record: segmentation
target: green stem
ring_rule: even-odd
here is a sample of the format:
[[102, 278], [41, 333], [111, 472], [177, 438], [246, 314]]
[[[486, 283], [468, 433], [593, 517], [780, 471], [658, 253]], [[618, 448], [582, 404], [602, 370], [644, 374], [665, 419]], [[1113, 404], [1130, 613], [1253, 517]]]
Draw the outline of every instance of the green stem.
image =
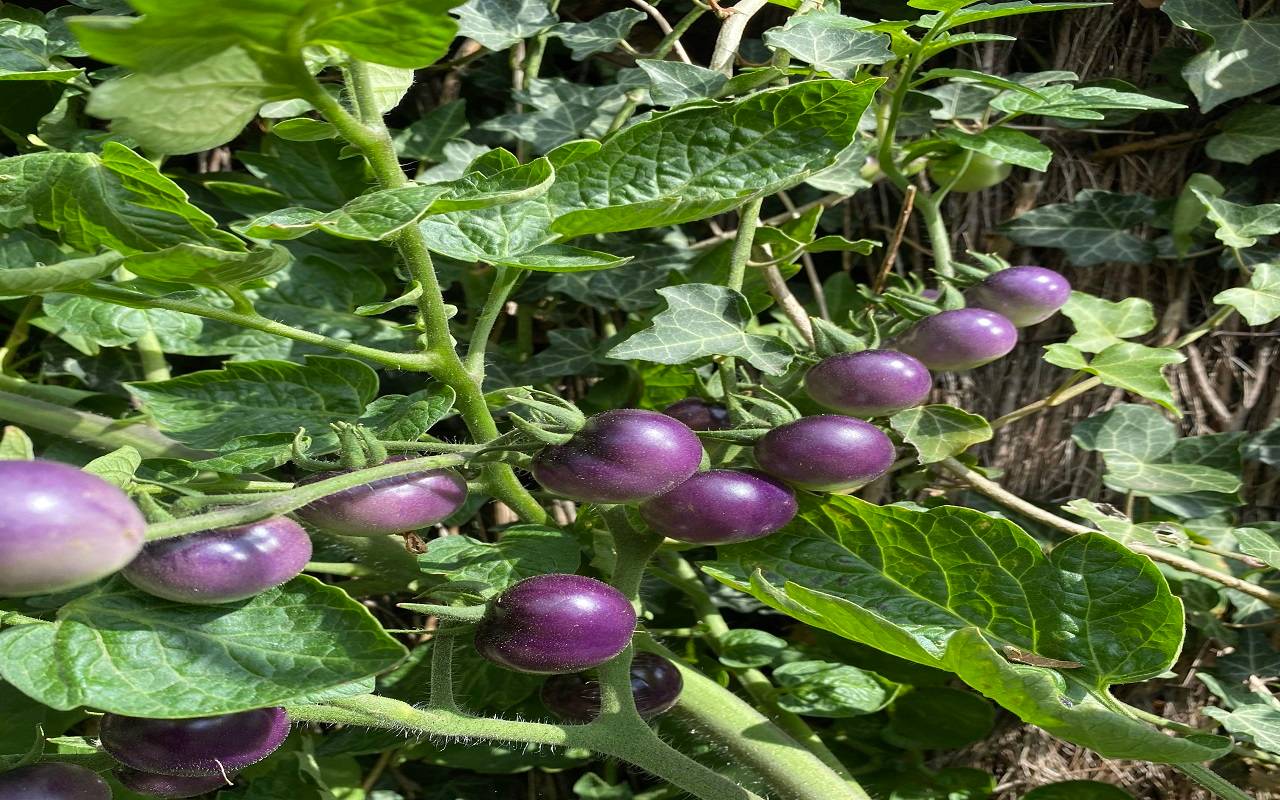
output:
[[1204, 765], [1193, 763], [1177, 763], [1172, 766], [1223, 800], [1253, 800], [1248, 794], [1231, 784]]
[[442, 618], [437, 620], [437, 630], [431, 641], [431, 662], [429, 708], [460, 712], [454, 696], [454, 685], [452, 673], [453, 652], [455, 645], [453, 637], [444, 634], [444, 629], [450, 623]]
[[954, 275], [950, 237], [938, 204], [928, 192], [918, 192], [914, 204], [924, 220], [933, 255], [935, 271], [940, 275], [949, 277]]
[[472, 331], [465, 362], [466, 369], [476, 383], [482, 385], [485, 373], [485, 355], [489, 339], [495, 323], [503, 308], [512, 290], [521, 277], [521, 270], [498, 266], [495, 270], [494, 280], [480, 314], [476, 321]]
[[170, 379], [171, 375], [165, 356], [164, 351], [157, 336], [153, 330], [149, 330], [135, 340], [134, 347], [140, 358], [145, 380], [150, 381], [161, 381]]
[[[730, 257], [726, 286], [736, 292], [741, 292], [745, 281], [746, 268], [750, 259], [753, 240], [759, 221], [763, 198], [757, 198], [746, 203], [739, 210], [739, 223], [735, 233], [734, 245]], [[725, 356], [720, 361], [718, 367], [726, 404], [732, 412], [736, 411], [737, 401], [734, 397], [737, 391], [736, 360], [731, 356]]]
[[125, 446], [132, 446], [145, 458], [169, 457], [196, 460], [212, 457], [212, 453], [193, 449], [171, 439], [150, 426], [120, 421], [88, 412], [68, 408], [41, 400], [0, 391], [0, 420], [67, 438], [104, 450], [112, 450]]

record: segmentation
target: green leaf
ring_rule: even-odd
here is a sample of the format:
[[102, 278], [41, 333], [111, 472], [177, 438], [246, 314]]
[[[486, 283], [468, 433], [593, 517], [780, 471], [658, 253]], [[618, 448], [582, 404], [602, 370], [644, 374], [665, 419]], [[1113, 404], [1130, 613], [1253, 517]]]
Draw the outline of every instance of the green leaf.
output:
[[621, 257], [597, 251], [583, 249], [567, 245], [545, 244], [524, 253], [503, 258], [496, 258], [491, 261], [495, 265], [542, 272], [565, 273], [605, 270], [621, 266], [631, 261], [631, 257]]
[[102, 711], [149, 718], [175, 718], [223, 714], [280, 704], [293, 698], [371, 676], [394, 666], [405, 654], [404, 648], [387, 635], [364, 607], [341, 590], [304, 575], [238, 604], [206, 606], [175, 603], [144, 594], [119, 579], [61, 606], [55, 623], [19, 626], [0, 631], [0, 675], [28, 695], [57, 710], [86, 706]]
[[46, 81], [65, 83], [79, 76], [82, 71], [76, 68], [72, 68], [59, 58], [56, 64], [52, 57], [59, 55], [56, 45], [51, 48], [48, 33], [42, 25], [32, 21], [24, 21], [19, 18], [0, 19], [0, 81]]
[[640, 59], [636, 63], [649, 79], [649, 97], [655, 105], [676, 106], [686, 102], [717, 96], [729, 79], [720, 72], [697, 65], [675, 61]]
[[1249, 165], [1259, 157], [1280, 150], [1280, 107], [1254, 103], [1234, 109], [1220, 122], [1221, 132], [1211, 138], [1206, 145], [1206, 155], [1220, 161]]
[[811, 65], [815, 69], [838, 78], [853, 78], [860, 66], [883, 64], [895, 58], [890, 46], [890, 39], [886, 34], [862, 30], [873, 23], [833, 13], [814, 12], [790, 17], [784, 26], [766, 31], [764, 35], [765, 44], [772, 49], [785, 51], [793, 57]]
[[[34, 258], [30, 266], [12, 267], [7, 254], [0, 268], [0, 296], [19, 296], [34, 295], [65, 290], [110, 274], [122, 263], [122, 256], [112, 252], [81, 258], [64, 259], [56, 250], [50, 262], [40, 265]], [[24, 231], [12, 231], [7, 234], [3, 243], [16, 242], [22, 237], [32, 236]]]
[[1273, 466], [1280, 464], [1280, 420], [1270, 422], [1266, 428], [1252, 435], [1242, 449], [1243, 457]]
[[251, 220], [238, 228], [243, 234], [252, 238], [278, 240], [294, 239], [318, 230], [346, 239], [378, 241], [394, 235], [419, 220], [437, 199], [448, 192], [446, 184], [426, 185], [411, 184], [403, 187], [374, 191], [356, 198], [340, 208], [326, 213], [302, 207], [292, 207], [276, 210]]
[[1223, 291], [1214, 297], [1214, 303], [1233, 306], [1249, 324], [1255, 326], [1265, 325], [1280, 317], [1280, 263], [1263, 263], [1255, 265], [1248, 287], [1240, 287]]
[[[1091, 8], [1111, 5], [1105, 2], [1032, 2], [1032, 0], [1014, 0], [1013, 2], [968, 4], [960, 11], [952, 16], [938, 29], [943, 31], [964, 25], [995, 19], [1026, 14]], [[927, 15], [920, 18], [916, 24], [920, 27], [928, 28], [937, 25], [939, 21], [939, 15]]]
[[607, 139], [600, 150], [562, 168], [548, 196], [555, 218], [554, 229], [565, 237], [676, 224], [732, 210], [748, 200], [788, 188], [834, 163], [836, 155], [853, 140], [857, 122], [882, 80], [858, 81], [814, 80], [756, 93], [733, 103], [684, 107], [633, 125]]
[[1167, 495], [1200, 492], [1233, 493], [1241, 487], [1241, 477], [1224, 470], [1198, 464], [1142, 461], [1122, 453], [1108, 453], [1105, 457], [1108, 482], [1124, 489], [1148, 495]]
[[1274, 753], [1280, 753], [1280, 709], [1271, 704], [1260, 703], [1241, 707], [1230, 712], [1214, 707], [1205, 707], [1204, 713], [1220, 722], [1224, 728], [1233, 734], [1245, 737], [1261, 749]]
[[[1175, 661], [1182, 644], [1184, 622], [1182, 608], [1154, 563], [1097, 533], [1068, 538], [1046, 557], [1037, 541], [1011, 523], [966, 508], [940, 507], [921, 512], [894, 506], [880, 507], [847, 495], [803, 499], [799, 516], [776, 535], [718, 549], [720, 560], [703, 568], [712, 576], [801, 621], [911, 661], [948, 670], [1026, 721], [1113, 759], [1131, 757], [1160, 762], [1212, 759], [1230, 746], [1220, 737], [1175, 738], [1110, 710], [1103, 694], [1110, 684], [1142, 681], [1164, 673]], [[1059, 670], [1009, 661], [999, 649], [1008, 646], [1046, 658], [1079, 664], [1079, 668]]]
[[1024, 796], [1021, 800], [1133, 800], [1133, 796], [1115, 785], [1088, 780], [1074, 780], [1054, 783], [1034, 788]]
[[233, 252], [196, 244], [181, 244], [163, 250], [132, 255], [125, 259], [122, 266], [141, 277], [163, 282], [207, 286], [239, 286], [275, 273], [289, 265], [292, 255], [282, 247], [275, 246], [243, 252]]
[[1273, 569], [1280, 569], [1280, 544], [1273, 535], [1257, 528], [1246, 527], [1237, 528], [1232, 531], [1240, 552], [1258, 559], [1264, 562]]
[[1027, 212], [1001, 226], [1000, 230], [1015, 242], [1026, 246], [1047, 247], [1065, 250], [1069, 262], [1079, 267], [1109, 262], [1149, 263], [1155, 255], [1155, 246], [1130, 230], [1149, 221], [1155, 216], [1155, 205], [1147, 196], [1121, 194], [1099, 190], [1083, 190], [1076, 195], [1072, 203], [1045, 205]]
[[1154, 329], [1156, 322], [1153, 305], [1145, 299], [1131, 297], [1115, 302], [1074, 290], [1061, 310], [1073, 323], [1075, 332], [1066, 344], [1084, 353], [1097, 353], [1126, 339], [1147, 333]]
[[44, 297], [43, 309], [48, 318], [58, 324], [57, 334], [61, 335], [70, 334], [87, 339], [98, 346], [117, 347], [134, 343], [144, 335], [155, 334], [166, 351], [180, 350], [184, 342], [198, 338], [203, 327], [201, 319], [186, 314], [162, 309], [145, 309], [131, 308], [88, 297], [70, 294], [51, 294]]
[[1185, 105], [1133, 92], [1127, 92], [1101, 86], [1076, 87], [1066, 84], [1057, 84], [1040, 88], [1038, 97], [1024, 92], [1007, 92], [996, 97], [990, 105], [993, 109], [1007, 113], [1032, 114], [1046, 117], [1079, 120], [1102, 120], [1107, 116], [1102, 112], [1112, 110], [1145, 111], [1158, 110], [1171, 111], [1185, 108]]
[[[971, 82], [981, 84], [998, 89], [1009, 90], [1026, 93], [1033, 97], [1042, 98], [1042, 94], [1029, 86], [1015, 81], [974, 70], [958, 68], [933, 68], [919, 75], [915, 78], [912, 85], [917, 86], [936, 79], [945, 78], [958, 78], [963, 80], [952, 84], [953, 87], [971, 86]], [[992, 96], [984, 91], [986, 97]], [[985, 101], [981, 106], [985, 109]]]
[[[1097, 504], [1085, 499], [1075, 499], [1061, 507], [1065, 510], [1090, 522], [1108, 536], [1126, 545], [1137, 543], [1150, 546], [1163, 547], [1168, 546], [1171, 536], [1178, 535], [1171, 532], [1157, 531], [1152, 524], [1137, 525], [1114, 507]], [[1157, 532], [1161, 533], [1165, 538], [1157, 538]]]
[[738, 669], [757, 668], [771, 666], [788, 647], [787, 641], [764, 631], [747, 628], [736, 628], [719, 637], [716, 647], [719, 661], [727, 667]]
[[949, 405], [925, 405], [907, 409], [894, 414], [890, 419], [891, 426], [909, 443], [917, 449], [919, 463], [924, 464], [934, 463], [962, 453], [974, 444], [990, 440], [993, 434], [989, 423], [982, 417]]
[[459, 22], [458, 35], [474, 39], [489, 50], [502, 51], [523, 40], [549, 29], [558, 22], [545, 0], [469, 0], [453, 11]]
[[1209, 47], [1186, 63], [1181, 72], [1199, 102], [1201, 111], [1207, 112], [1227, 101], [1259, 92], [1280, 82], [1280, 20], [1273, 16], [1244, 19], [1235, 4], [1228, 0], [1167, 0], [1160, 8], [1177, 26], [1201, 32], [1211, 41]]
[[494, 596], [516, 582], [532, 576], [553, 573], [574, 573], [579, 565], [579, 544], [575, 537], [558, 529], [542, 525], [522, 524], [507, 528], [499, 541], [490, 543], [459, 535], [439, 537], [428, 543], [427, 551], [418, 556], [418, 566], [424, 573], [443, 577], [448, 583], [431, 591], [434, 596], [462, 593], [474, 593], [486, 597]]
[[271, 126], [271, 134], [290, 141], [318, 141], [336, 138], [339, 134], [336, 125], [307, 117], [296, 117], [278, 122]]
[[665, 364], [682, 364], [713, 355], [740, 357], [766, 374], [781, 375], [794, 357], [794, 351], [786, 342], [774, 336], [746, 332], [752, 316], [746, 300], [741, 294], [725, 287], [708, 284], [684, 284], [659, 289], [658, 293], [667, 301], [667, 308], [653, 317], [651, 327], [634, 334], [610, 350], [609, 357], [626, 360], [635, 359]]
[[370, 403], [358, 421], [387, 440], [416, 441], [452, 410], [456, 397], [453, 389], [440, 383], [430, 383], [428, 387], [408, 395], [385, 395]]
[[1120, 404], [1107, 411], [1095, 415], [1077, 424], [1073, 430], [1072, 437], [1075, 444], [1084, 449], [1108, 453], [1113, 452], [1125, 454], [1139, 460], [1154, 461], [1170, 453], [1176, 445], [1178, 436], [1176, 427], [1158, 410], [1149, 406], [1130, 404]]
[[1187, 357], [1175, 350], [1167, 348], [1155, 348], [1128, 342], [1122, 342], [1107, 347], [1088, 360], [1080, 350], [1066, 344], [1054, 344], [1046, 346], [1045, 361], [1069, 369], [1083, 371], [1097, 376], [1104, 384], [1123, 389], [1160, 404], [1179, 416], [1181, 412], [1177, 407], [1170, 387], [1163, 371], [1167, 365], [1182, 363]]
[[944, 687], [920, 687], [893, 701], [891, 721], [884, 734], [890, 743], [915, 750], [936, 749], [956, 749], [985, 739], [991, 732], [995, 723], [995, 708], [987, 701], [975, 693]]
[[894, 695], [893, 687], [878, 676], [852, 666], [824, 661], [797, 661], [782, 665], [772, 671], [772, 678], [779, 688], [776, 698], [780, 706], [790, 712], [807, 716], [831, 718], [846, 718], [871, 714], [885, 707]]
[[[439, 106], [414, 121], [409, 127], [397, 132], [393, 137], [398, 155], [403, 158], [440, 163], [446, 160], [445, 151], [446, 144], [459, 137], [468, 130], [465, 100], [459, 99]], [[469, 164], [474, 158], [467, 158], [464, 164]]]
[[602, 14], [587, 22], [581, 23], [561, 23], [551, 28], [550, 35], [559, 37], [570, 50], [573, 60], [581, 61], [597, 53], [609, 52], [629, 36], [632, 28], [639, 22], [645, 19], [645, 13], [634, 9], [621, 9]]
[[31, 460], [35, 459], [33, 443], [24, 431], [15, 426], [5, 424], [0, 440], [0, 460]]
[[947, 128], [940, 131], [941, 138], [964, 149], [982, 153], [1003, 162], [1026, 167], [1042, 172], [1046, 170], [1053, 156], [1052, 151], [1037, 139], [1023, 132], [1005, 128], [989, 128], [977, 134], [971, 134], [954, 128]]
[[1193, 192], [1205, 206], [1207, 217], [1218, 227], [1214, 235], [1228, 247], [1247, 248], [1255, 245], [1259, 237], [1269, 236], [1280, 232], [1280, 204], [1243, 205], [1231, 202], [1194, 187]]
[[600, 343], [595, 331], [578, 328], [563, 330], [553, 330], [548, 332], [549, 343], [547, 347], [522, 364], [514, 374], [519, 382], [532, 384], [581, 374], [587, 371], [596, 360], [596, 351]]
[[141, 457], [138, 451], [130, 446], [124, 446], [112, 452], [94, 459], [86, 464], [82, 469], [86, 472], [96, 475], [118, 487], [127, 488], [133, 483], [135, 474], [141, 463]]

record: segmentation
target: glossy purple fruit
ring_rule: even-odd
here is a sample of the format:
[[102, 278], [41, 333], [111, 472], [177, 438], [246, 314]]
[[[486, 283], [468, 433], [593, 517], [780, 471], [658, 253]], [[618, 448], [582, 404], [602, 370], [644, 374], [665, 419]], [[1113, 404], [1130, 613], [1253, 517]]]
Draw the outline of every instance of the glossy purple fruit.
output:
[[805, 390], [814, 401], [827, 408], [849, 415], [871, 417], [888, 415], [917, 405], [925, 400], [932, 388], [932, 377], [927, 368], [917, 359], [907, 354], [891, 350], [867, 350], [859, 352], [839, 354], [826, 358], [809, 370], [805, 377]]
[[708, 402], [700, 398], [690, 397], [678, 401], [669, 405], [662, 410], [663, 413], [680, 421], [693, 430], [722, 430], [729, 427], [729, 418], [727, 409], [722, 406]]
[[208, 717], [185, 719], [145, 719], [105, 713], [100, 724], [100, 737], [103, 748], [124, 765], [145, 772], [189, 777], [221, 775], [236, 772], [267, 757], [285, 741], [289, 732], [289, 723], [284, 709], [276, 707]]
[[582, 502], [621, 503], [640, 501], [672, 489], [696, 471], [702, 458], [702, 447], [697, 437], [685, 424], [663, 413], [637, 409], [619, 409], [598, 414], [588, 419], [585, 426], [566, 444], [544, 448], [535, 458], [532, 471], [539, 483], [551, 492]]
[[221, 774], [210, 776], [174, 776], [143, 772], [122, 766], [114, 771], [115, 778], [126, 788], [135, 793], [164, 800], [175, 800], [194, 797], [217, 790], [229, 788], [230, 784]]
[[986, 309], [1000, 314], [1010, 320], [1017, 328], [1026, 327], [1046, 320], [1060, 309], [1069, 299], [1071, 287], [1066, 278], [1056, 271], [1037, 266], [1016, 266], [992, 274], [977, 285], [970, 288], [964, 296], [969, 307]]
[[[650, 653], [639, 653], [633, 659], [630, 670], [631, 686], [637, 711], [646, 719], [663, 713], [673, 707], [678, 700], [683, 687], [682, 675], [674, 664], [661, 656]], [[557, 716], [569, 722], [586, 723], [594, 719], [599, 713], [601, 701], [599, 683], [582, 673], [550, 676], [543, 684], [540, 695], [544, 705]]]
[[966, 308], [942, 312], [923, 318], [898, 339], [895, 344], [897, 349], [915, 357], [930, 370], [959, 371], [974, 368], [998, 359], [1012, 350], [1018, 341], [1018, 334], [1015, 325], [1000, 314], [983, 309]]
[[246, 525], [200, 532], [181, 537], [151, 542], [121, 573], [134, 586], [153, 595], [178, 602], [198, 604], [227, 603], [245, 599], [285, 582], [299, 574], [312, 556], [311, 539], [299, 524], [285, 517], [275, 517]]
[[137, 555], [144, 543], [145, 518], [122, 490], [98, 477], [65, 464], [47, 461], [13, 461], [0, 461], [0, 596], [18, 597], [64, 591], [87, 585], [119, 570]]
[[794, 493], [786, 485], [762, 473], [721, 469], [697, 473], [669, 492], [644, 502], [639, 508], [641, 515], [655, 532], [683, 542], [718, 545], [760, 538], [776, 531], [788, 523], [798, 511]]
[[475, 645], [481, 656], [499, 665], [522, 672], [548, 674], [576, 672], [597, 666], [615, 657], [628, 646], [636, 623], [636, 614], [629, 600], [617, 589], [591, 578], [568, 574], [547, 574], [526, 579], [513, 585], [491, 602], [476, 630]]
[[813, 490], [836, 491], [860, 486], [884, 474], [893, 462], [895, 454], [894, 446], [888, 437], [874, 425], [851, 417], [834, 415], [818, 415], [803, 418], [770, 431], [757, 442], [754, 453], [757, 462], [764, 471], [792, 485]]
[[[306, 522], [328, 533], [353, 536], [378, 536], [413, 531], [438, 523], [456, 512], [466, 500], [467, 485], [460, 475], [448, 469], [436, 469], [383, 479], [372, 483], [344, 490], [311, 503], [295, 512]], [[336, 471], [312, 475], [304, 482], [308, 483], [342, 474]], [[405, 460], [408, 456], [394, 456], [389, 461]]]
[[48, 762], [23, 767], [0, 774], [0, 800], [111, 800], [112, 793], [107, 783], [94, 772], [86, 768], [66, 763]]

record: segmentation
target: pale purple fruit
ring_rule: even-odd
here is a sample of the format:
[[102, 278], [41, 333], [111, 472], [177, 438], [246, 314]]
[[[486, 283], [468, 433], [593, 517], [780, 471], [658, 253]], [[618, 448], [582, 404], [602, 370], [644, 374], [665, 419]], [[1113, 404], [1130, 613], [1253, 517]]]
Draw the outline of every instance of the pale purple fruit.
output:
[[0, 800], [111, 800], [112, 793], [107, 783], [93, 771], [77, 765], [55, 762], [48, 762], [23, 767], [0, 774]]
[[797, 505], [793, 492], [785, 485], [763, 473], [722, 469], [697, 473], [672, 490], [642, 503], [639, 512], [654, 532], [682, 542], [719, 545], [761, 538], [782, 528], [796, 515]]
[[835, 491], [855, 488], [883, 475], [893, 463], [895, 452], [892, 442], [880, 429], [869, 423], [851, 417], [835, 415], [818, 415], [803, 418], [774, 429], [760, 439], [754, 449], [755, 459], [764, 471], [792, 485], [812, 490]]
[[1037, 266], [1015, 266], [992, 274], [980, 283], [970, 288], [964, 296], [969, 307], [986, 309], [1001, 314], [1019, 328], [1036, 324], [1049, 318], [1061, 308], [1070, 297], [1071, 287], [1066, 278], [1056, 271]]
[[143, 772], [189, 777], [222, 775], [236, 772], [265, 758], [281, 746], [289, 734], [289, 722], [284, 708], [274, 707], [208, 717], [181, 719], [151, 719], [105, 714], [100, 723], [100, 737], [103, 748], [120, 763]]
[[896, 340], [895, 348], [919, 359], [930, 371], [961, 371], [984, 365], [1005, 355], [1013, 349], [1018, 340], [1017, 330], [1013, 323], [1000, 314], [985, 309], [966, 308], [942, 312], [923, 318]]
[[702, 448], [697, 436], [683, 423], [665, 414], [639, 409], [619, 409], [595, 415], [566, 444], [546, 447], [534, 458], [532, 470], [535, 479], [549, 491], [582, 502], [623, 503], [640, 501], [670, 490], [693, 474], [701, 464]]
[[620, 654], [630, 642], [636, 623], [636, 613], [630, 601], [617, 589], [592, 578], [569, 574], [548, 574], [529, 578], [512, 585], [490, 603], [476, 630], [475, 645], [480, 655], [498, 665], [521, 672], [547, 674], [579, 672], [603, 664]]
[[[296, 512], [304, 521], [328, 533], [352, 536], [377, 536], [409, 532], [433, 525], [445, 519], [462, 507], [467, 495], [467, 485], [460, 475], [448, 469], [435, 469], [387, 478], [338, 492], [311, 503]], [[339, 472], [317, 473], [303, 482], [309, 483], [343, 474]], [[405, 460], [408, 456], [394, 456], [389, 461]]]
[[729, 427], [730, 423], [727, 409], [723, 406], [711, 403], [696, 397], [691, 397], [680, 400], [665, 407], [661, 412], [680, 421], [693, 430], [722, 430]]
[[826, 358], [809, 370], [805, 377], [805, 388], [810, 397], [822, 406], [848, 415], [868, 417], [883, 416], [918, 405], [925, 400], [932, 388], [932, 378], [927, 368], [917, 359], [907, 354], [891, 350], [867, 350], [859, 352], [839, 354]]
[[220, 789], [226, 789], [231, 785], [227, 777], [221, 775], [203, 776], [174, 776], [143, 772], [126, 767], [121, 767], [114, 770], [115, 777], [124, 787], [135, 793], [164, 800], [177, 800], [199, 796]]
[[90, 584], [121, 569], [138, 554], [144, 543], [146, 520], [124, 492], [97, 476], [65, 464], [48, 461], [11, 461], [0, 461], [0, 596], [17, 597], [66, 591]]
[[312, 556], [311, 539], [299, 524], [285, 517], [275, 517], [245, 525], [199, 532], [182, 537], [152, 541], [121, 573], [130, 583], [149, 594], [178, 602], [198, 604], [228, 603], [246, 599], [287, 581], [299, 574]]
[[[636, 708], [641, 717], [648, 719], [670, 710], [678, 700], [683, 688], [683, 679], [676, 665], [664, 657], [651, 653], [637, 653], [633, 659], [630, 668], [630, 682]], [[540, 697], [544, 705], [559, 717], [570, 722], [587, 723], [599, 716], [601, 697], [599, 682], [579, 673], [553, 676], [545, 681], [540, 692]]]

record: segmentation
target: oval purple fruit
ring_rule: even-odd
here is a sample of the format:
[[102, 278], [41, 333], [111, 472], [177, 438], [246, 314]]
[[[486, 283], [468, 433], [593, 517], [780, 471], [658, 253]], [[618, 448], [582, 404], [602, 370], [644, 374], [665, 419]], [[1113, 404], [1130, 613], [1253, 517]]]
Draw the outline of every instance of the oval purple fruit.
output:
[[592, 578], [568, 574], [549, 574], [529, 578], [514, 584], [491, 602], [476, 630], [475, 645], [481, 656], [499, 665], [522, 672], [547, 674], [576, 672], [597, 666], [615, 657], [627, 647], [635, 628], [636, 614], [629, 600], [615, 588]]
[[925, 400], [932, 388], [932, 378], [927, 368], [917, 359], [907, 354], [891, 350], [867, 350], [859, 352], [839, 354], [826, 358], [809, 370], [804, 379], [806, 391], [813, 400], [823, 406], [848, 415], [868, 417], [884, 416], [918, 405]]
[[1036, 324], [1049, 318], [1061, 308], [1070, 297], [1071, 287], [1066, 278], [1056, 271], [1037, 266], [1015, 266], [992, 274], [975, 286], [971, 287], [965, 294], [966, 303], [969, 307], [986, 309], [1004, 316], [1019, 328]]
[[893, 463], [895, 452], [892, 442], [880, 429], [866, 422], [850, 417], [834, 415], [818, 415], [803, 418], [770, 431], [757, 442], [754, 453], [757, 462], [764, 471], [790, 484], [812, 490], [836, 491], [857, 487], [883, 475]]
[[145, 772], [188, 777], [222, 775], [236, 772], [267, 757], [283, 744], [289, 733], [289, 722], [284, 709], [276, 707], [208, 717], [184, 719], [150, 719], [130, 717], [107, 713], [100, 722], [100, 736], [103, 748], [125, 766]]
[[135, 587], [153, 595], [178, 602], [198, 604], [228, 603], [246, 599], [287, 581], [299, 574], [312, 556], [311, 539], [299, 524], [285, 517], [275, 517], [246, 525], [199, 532], [185, 536], [151, 542], [121, 573]]
[[595, 415], [566, 444], [546, 447], [535, 457], [532, 472], [540, 484], [551, 492], [582, 502], [621, 503], [640, 501], [670, 490], [694, 473], [702, 460], [702, 448], [697, 436], [683, 423], [665, 414], [639, 409], [619, 409]]
[[122, 490], [98, 477], [65, 464], [47, 461], [0, 461], [0, 596], [17, 597], [59, 592], [90, 584], [121, 569], [138, 554], [144, 543], [146, 520]]
[[[353, 536], [377, 536], [408, 532], [436, 524], [450, 516], [462, 506], [467, 496], [466, 482], [455, 472], [445, 469], [435, 469], [383, 479], [341, 491], [308, 504], [296, 512], [303, 520], [321, 530], [335, 534]], [[303, 481], [307, 483], [336, 476], [341, 472], [316, 473]], [[389, 461], [405, 460], [408, 456], [394, 456]]]
[[796, 515], [797, 505], [793, 492], [785, 485], [762, 473], [721, 469], [698, 473], [670, 491], [644, 502], [639, 509], [642, 516], [654, 531], [669, 538], [690, 543], [718, 545], [760, 538], [776, 531], [788, 523]]
[[176, 800], [194, 797], [220, 789], [226, 789], [232, 784], [220, 774], [209, 776], [175, 776], [143, 772], [126, 767], [121, 767], [114, 770], [115, 778], [126, 788], [135, 793], [164, 800]]
[[[636, 654], [630, 668], [631, 687], [637, 711], [646, 719], [662, 714], [674, 706], [678, 700], [683, 687], [683, 679], [678, 669], [670, 660], [648, 652]], [[540, 697], [547, 709], [566, 721], [581, 723], [591, 722], [599, 714], [601, 702], [599, 682], [580, 673], [551, 676], [543, 684]]]
[[930, 370], [959, 371], [975, 368], [1000, 358], [1012, 350], [1018, 341], [1018, 333], [1013, 323], [998, 313], [979, 308], [965, 308], [941, 312], [921, 319], [895, 342], [896, 348], [916, 358]]
[[65, 763], [49, 762], [26, 766], [0, 774], [0, 800], [111, 800], [112, 793], [108, 784], [96, 773], [84, 767]]
[[693, 430], [722, 430], [729, 427], [729, 418], [727, 409], [722, 406], [708, 402], [700, 398], [690, 397], [678, 401], [667, 406], [661, 412], [680, 421]]

